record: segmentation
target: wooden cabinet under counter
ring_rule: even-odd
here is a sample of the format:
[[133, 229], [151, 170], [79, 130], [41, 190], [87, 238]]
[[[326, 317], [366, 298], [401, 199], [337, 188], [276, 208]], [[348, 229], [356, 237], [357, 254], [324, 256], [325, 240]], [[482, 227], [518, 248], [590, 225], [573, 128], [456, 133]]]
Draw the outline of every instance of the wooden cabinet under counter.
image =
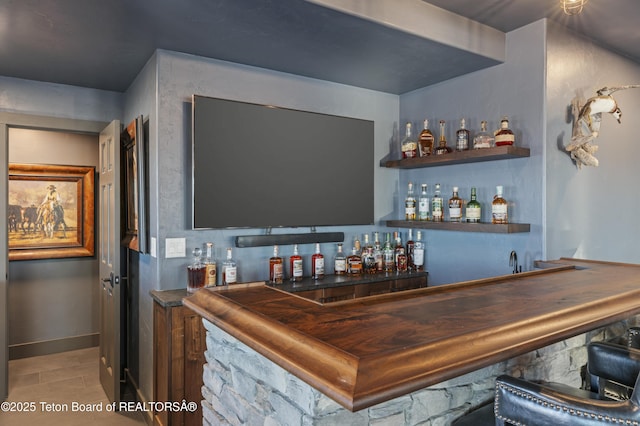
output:
[[197, 402], [198, 409], [193, 412], [183, 410], [173, 411], [165, 410], [153, 412], [153, 424], [161, 426], [186, 426], [202, 424], [201, 393], [203, 382], [203, 367], [205, 363], [206, 332], [202, 323], [202, 317], [190, 309], [182, 305], [182, 299], [190, 294], [185, 289], [150, 292], [154, 302], [154, 322], [153, 326], [154, 354], [154, 368], [153, 399], [157, 402]]

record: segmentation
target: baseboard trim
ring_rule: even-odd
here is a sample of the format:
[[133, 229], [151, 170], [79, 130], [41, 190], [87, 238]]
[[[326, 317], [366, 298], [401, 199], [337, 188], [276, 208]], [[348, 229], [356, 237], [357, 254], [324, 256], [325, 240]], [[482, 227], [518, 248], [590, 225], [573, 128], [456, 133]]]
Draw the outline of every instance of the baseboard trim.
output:
[[51, 354], [99, 346], [99, 333], [86, 335], [76, 336], [58, 339], [13, 345], [9, 345], [9, 358], [10, 360]]

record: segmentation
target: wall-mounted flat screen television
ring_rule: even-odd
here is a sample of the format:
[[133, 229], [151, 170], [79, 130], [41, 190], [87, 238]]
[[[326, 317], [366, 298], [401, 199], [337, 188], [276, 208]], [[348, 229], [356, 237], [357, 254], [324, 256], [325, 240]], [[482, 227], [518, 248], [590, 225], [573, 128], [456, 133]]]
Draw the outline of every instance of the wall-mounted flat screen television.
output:
[[374, 121], [194, 95], [192, 107], [193, 229], [210, 228], [253, 228], [335, 226], [372, 224], [374, 220]]

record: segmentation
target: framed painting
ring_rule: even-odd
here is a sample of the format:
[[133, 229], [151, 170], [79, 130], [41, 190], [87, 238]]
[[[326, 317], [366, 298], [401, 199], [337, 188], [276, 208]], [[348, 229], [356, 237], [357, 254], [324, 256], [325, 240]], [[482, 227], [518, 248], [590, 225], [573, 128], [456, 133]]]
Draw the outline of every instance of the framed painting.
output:
[[9, 163], [9, 170], [7, 217], [9, 260], [26, 260], [93, 256], [95, 252], [94, 235], [94, 216], [95, 168], [87, 166], [73, 166]]
[[147, 190], [146, 147], [143, 116], [134, 119], [123, 131], [121, 137], [124, 172], [125, 231], [122, 244], [130, 249], [143, 253], [147, 253], [147, 221], [148, 213]]

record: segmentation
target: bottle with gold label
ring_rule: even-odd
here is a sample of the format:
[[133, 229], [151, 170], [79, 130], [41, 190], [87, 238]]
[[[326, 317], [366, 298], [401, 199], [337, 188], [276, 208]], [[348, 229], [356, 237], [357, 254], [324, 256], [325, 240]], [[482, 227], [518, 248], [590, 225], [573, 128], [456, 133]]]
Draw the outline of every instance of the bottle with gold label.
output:
[[513, 132], [509, 127], [509, 122], [508, 117], [502, 117], [500, 128], [494, 133], [495, 139], [495, 145], [497, 146], [514, 145], [515, 141], [515, 136]]
[[508, 205], [507, 201], [503, 197], [503, 186], [496, 186], [496, 194], [493, 199], [492, 206], [492, 224], [508, 224]]
[[428, 121], [426, 118], [424, 121], [424, 127], [419, 136], [418, 144], [419, 152], [419, 157], [424, 157], [432, 155], [434, 147], [435, 139], [432, 133], [429, 129], [428, 125]]
[[204, 262], [206, 270], [205, 286], [209, 287], [217, 285], [217, 277], [216, 262], [213, 255], [214, 245], [212, 242], [207, 242], [204, 246], [205, 251]]
[[361, 256], [357, 252], [356, 247], [352, 247], [352, 254], [347, 257], [347, 273], [350, 275], [360, 275], [363, 271], [362, 260]]
[[405, 136], [401, 142], [402, 157], [403, 159], [410, 158], [415, 158], [417, 155], [417, 144], [416, 140], [412, 136], [412, 126], [409, 121], [406, 125]]
[[439, 125], [440, 123], [440, 134], [438, 146], [435, 151], [436, 156], [437, 155], [441, 155], [445, 154], [450, 153], [452, 152], [451, 148], [447, 146], [447, 143], [445, 131], [445, 122], [444, 120], [440, 120]]
[[416, 219], [416, 200], [414, 195], [413, 184], [412, 182], [408, 182], [408, 188], [407, 195], [405, 199], [405, 220], [412, 221]]

